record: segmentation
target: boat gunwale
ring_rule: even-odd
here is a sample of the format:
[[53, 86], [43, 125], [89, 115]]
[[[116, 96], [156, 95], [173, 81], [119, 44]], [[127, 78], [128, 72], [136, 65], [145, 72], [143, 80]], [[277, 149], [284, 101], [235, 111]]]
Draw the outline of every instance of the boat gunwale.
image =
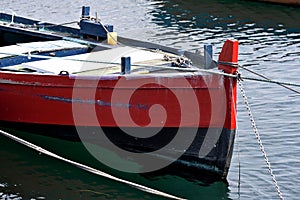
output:
[[[5, 84], [16, 85], [41, 87], [78, 88], [86, 88], [95, 87], [95, 84], [97, 84], [97, 88], [114, 88], [114, 85], [109, 86], [105, 85], [101, 85], [101, 81], [104, 82], [111, 82], [109, 81], [117, 82], [122, 79], [122, 81], [141, 81], [147, 79], [149, 79], [150, 83], [155, 83], [159, 85], [161, 81], [167, 83], [168, 88], [183, 88], [202, 89], [206, 88], [210, 89], [221, 88], [220, 79], [223, 83], [224, 76], [223, 75], [198, 72], [194, 73], [188, 72], [177, 74], [179, 73], [173, 73], [173, 75], [167, 74], [161, 74], [161, 76], [157, 76], [157, 74], [146, 74], [124, 75], [118, 74], [114, 75], [112, 74], [100, 76], [72, 75], [59, 75], [47, 74], [29, 73], [19, 72], [15, 73], [3, 71], [0, 74], [0, 84]], [[185, 80], [192, 85], [181, 87], [177, 85], [172, 86], [172, 83], [169, 83], [169, 81], [173, 82], [177, 80]], [[159, 88], [166, 88], [162, 86], [158, 87], [151, 87], [148, 89]], [[125, 87], [118, 86], [119, 89], [124, 88], [134, 88], [132, 87]], [[58, 80], [64, 81], [65, 83], [58, 82]], [[220, 81], [212, 81], [214, 80], [218, 80]], [[200, 81], [203, 84], [199, 84]], [[147, 88], [146, 86], [141, 88]]]

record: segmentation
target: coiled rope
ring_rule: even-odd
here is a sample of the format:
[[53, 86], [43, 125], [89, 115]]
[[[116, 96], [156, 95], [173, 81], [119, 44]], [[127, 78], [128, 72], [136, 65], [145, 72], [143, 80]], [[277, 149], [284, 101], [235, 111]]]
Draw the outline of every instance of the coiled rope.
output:
[[284, 199], [281, 191], [272, 169], [266, 152], [264, 147], [258, 130], [253, 116], [251, 110], [249, 103], [247, 99], [246, 93], [243, 87], [241, 80], [238, 80], [239, 87], [242, 95], [243, 96], [243, 100], [247, 110], [252, 126], [253, 129], [259, 145], [261, 151], [268, 168], [270, 174], [274, 183], [280, 200], [282, 200]]
[[15, 136], [2, 130], [0, 130], [0, 134], [15, 141], [28, 147], [39, 152], [49, 156], [65, 162], [72, 165], [89, 172], [109, 179], [128, 185], [142, 191], [156, 195], [172, 199], [180, 200], [184, 200], [182, 198], [165, 193], [145, 186], [135, 183], [122, 179], [116, 177], [106, 173], [90, 167], [71, 160], [62, 157], [49, 151], [29, 142]]

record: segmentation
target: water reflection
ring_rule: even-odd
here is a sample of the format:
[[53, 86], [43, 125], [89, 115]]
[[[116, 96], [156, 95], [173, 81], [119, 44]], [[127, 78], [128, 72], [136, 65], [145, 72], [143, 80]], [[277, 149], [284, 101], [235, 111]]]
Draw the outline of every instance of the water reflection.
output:
[[167, 27], [177, 24], [179, 28], [209, 28], [222, 27], [223, 29], [235, 27], [239, 27], [241, 25], [252, 23], [259, 27], [275, 27], [281, 24], [288, 28], [295, 29], [300, 29], [300, 24], [295, 22], [300, 19], [299, 8], [295, 7], [282, 6], [278, 5], [268, 5], [261, 3], [246, 1], [234, 1], [215, 0], [211, 1], [207, 0], [196, 1], [190, 0], [183, 1], [177, 0], [166, 0], [162, 1], [151, 1], [153, 7], [149, 13], [152, 13], [156, 18], [158, 23], [162, 24]]
[[163, 1], [151, 1], [152, 8], [147, 13], [153, 16], [151, 21], [158, 25], [155, 32], [147, 36], [154, 42], [161, 43], [172, 46], [192, 50], [202, 48], [203, 42], [213, 44], [218, 52], [221, 46], [220, 42], [226, 38], [233, 38], [240, 41], [242, 55], [241, 60], [243, 60], [245, 65], [257, 65], [258, 62], [262, 63], [266, 61], [276, 61], [285, 62], [293, 60], [299, 55], [300, 24], [295, 22], [300, 19], [300, 15], [299, 8], [276, 5], [269, 5], [267, 10], [266, 5], [261, 3], [245, 1], [195, 1], [189, 0], [185, 1], [173, 0]]

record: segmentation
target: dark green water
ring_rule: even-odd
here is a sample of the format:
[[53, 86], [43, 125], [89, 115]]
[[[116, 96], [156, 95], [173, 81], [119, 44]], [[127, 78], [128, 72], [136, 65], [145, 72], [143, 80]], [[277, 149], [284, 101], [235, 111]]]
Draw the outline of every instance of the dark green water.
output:
[[[0, 1], [0, 10], [13, 11], [17, 14], [52, 22], [62, 23], [76, 20], [80, 17], [82, 5], [90, 5], [93, 13], [97, 11], [103, 22], [108, 23], [113, 23], [119, 35], [150, 41], [188, 50], [195, 50], [203, 47], [203, 43], [213, 43], [216, 55], [220, 50], [222, 43], [228, 38], [238, 39], [240, 43], [240, 52], [239, 63], [277, 80], [299, 83], [300, 69], [300, 8], [266, 4], [249, 1], [227, 0], [200, 1], [154, 0], [136, 0], [110, 1], [106, 0], [82, 1], [77, 0], [73, 1], [43, 1], [19, 1]], [[67, 164], [31, 150], [0, 135], [0, 199], [143, 199], [163, 199], [163, 198], [140, 191], [126, 185], [94, 175]], [[278, 199], [275, 187], [260, 151], [244, 106], [241, 95], [239, 95], [238, 110], [238, 128], [239, 142], [236, 141], [234, 154], [228, 178], [228, 184], [217, 182], [210, 185], [205, 185], [201, 182], [186, 180], [176, 176], [165, 176], [147, 177], [134, 174], [130, 175], [121, 173], [108, 169], [100, 163], [95, 162], [93, 156], [87, 157], [83, 160], [78, 160], [86, 151], [84, 147], [79, 144], [40, 136], [26, 135], [32, 141], [56, 152], [61, 155], [75, 154], [72, 159], [88, 164], [96, 168], [105, 169], [114, 175], [134, 181], [188, 199]], [[298, 199], [300, 194], [300, 112], [300, 96], [276, 85], [249, 81], [244, 81], [245, 89], [269, 159], [281, 190], [286, 199]], [[238, 194], [238, 150], [239, 145], [241, 173], [241, 188]], [[252, 75], [241, 70], [244, 76]]]

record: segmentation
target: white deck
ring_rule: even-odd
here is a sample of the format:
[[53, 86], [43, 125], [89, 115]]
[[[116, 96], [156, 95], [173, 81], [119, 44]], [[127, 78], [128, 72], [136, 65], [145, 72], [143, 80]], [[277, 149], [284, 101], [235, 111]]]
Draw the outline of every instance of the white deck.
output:
[[[71, 56], [60, 58], [55, 58], [44, 60], [24, 63], [20, 65], [11, 66], [6, 68], [19, 70], [22, 69], [29, 69], [34, 70], [40, 73], [58, 74], [62, 71], [66, 71], [70, 74], [100, 75], [107, 74], [120, 73], [121, 69], [121, 57], [130, 57], [132, 66], [130, 70], [134, 70], [140, 68], [140, 72], [144, 70], [147, 71], [148, 68], [152, 66], [165, 65], [167, 61], [164, 61], [164, 53], [153, 51], [143, 50], [131, 47], [118, 47], [110, 49], [96, 52], [94, 52], [84, 54]], [[149, 67], [134, 66], [134, 64], [144, 65]]]

